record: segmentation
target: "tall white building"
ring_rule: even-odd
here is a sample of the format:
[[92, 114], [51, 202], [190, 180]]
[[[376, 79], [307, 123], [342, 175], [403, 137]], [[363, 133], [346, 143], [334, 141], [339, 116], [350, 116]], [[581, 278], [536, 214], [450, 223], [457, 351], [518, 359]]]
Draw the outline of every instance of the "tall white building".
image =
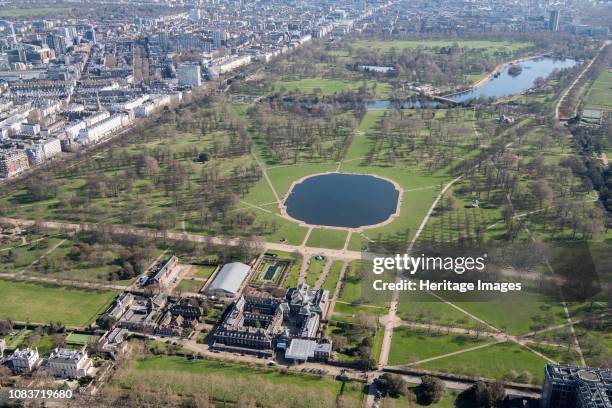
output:
[[31, 165], [39, 164], [61, 153], [61, 143], [59, 139], [55, 138], [50, 139], [42, 140], [34, 144], [30, 147], [26, 149], [26, 152]]
[[80, 130], [77, 138], [77, 142], [83, 144], [95, 143], [101, 138], [122, 127], [127, 116], [123, 114], [116, 114], [93, 125]]
[[22, 350], [17, 348], [14, 352], [10, 359], [10, 363], [13, 373], [17, 374], [22, 373], [26, 373], [32, 371], [34, 367], [38, 365], [40, 361], [39, 354], [37, 349], [33, 350], [28, 348]]
[[93, 366], [92, 360], [88, 357], [87, 353], [84, 349], [80, 350], [74, 350], [55, 348], [49, 357], [48, 364], [50, 370], [55, 377], [70, 378], [77, 378], [87, 376], [90, 372]]
[[199, 65], [191, 64], [180, 64], [177, 69], [178, 82], [179, 86], [188, 86], [195, 87], [201, 85], [201, 70]]

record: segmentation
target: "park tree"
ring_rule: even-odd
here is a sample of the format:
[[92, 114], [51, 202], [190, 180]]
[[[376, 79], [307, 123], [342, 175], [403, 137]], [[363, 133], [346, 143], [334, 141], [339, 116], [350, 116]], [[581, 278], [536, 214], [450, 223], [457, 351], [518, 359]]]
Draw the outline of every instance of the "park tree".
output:
[[546, 179], [539, 179], [533, 184], [532, 188], [534, 197], [538, 200], [540, 208], [542, 208], [544, 203], [548, 203], [553, 197], [554, 193], [551, 186]]
[[472, 406], [480, 408], [497, 408], [501, 407], [505, 398], [505, 390], [501, 382], [490, 383], [486, 383], [482, 381], [477, 381], [473, 386], [463, 392], [458, 399], [459, 406]]
[[384, 373], [384, 374], [377, 378], [376, 383], [377, 387], [383, 395], [392, 397], [397, 398], [401, 396], [405, 396], [408, 392], [408, 387], [406, 382], [400, 375], [388, 373]]
[[445, 385], [443, 381], [433, 376], [426, 375], [421, 378], [421, 384], [417, 388], [416, 392], [417, 400], [419, 404], [428, 405], [439, 402], [443, 398], [445, 391]]

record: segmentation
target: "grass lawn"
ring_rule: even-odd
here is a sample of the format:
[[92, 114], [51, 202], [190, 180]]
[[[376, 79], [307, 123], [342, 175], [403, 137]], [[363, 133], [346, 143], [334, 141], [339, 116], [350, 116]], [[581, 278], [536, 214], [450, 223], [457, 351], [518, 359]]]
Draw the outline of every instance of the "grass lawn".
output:
[[314, 287], [314, 286], [326, 263], [328, 259], [318, 260], [312, 257], [307, 271], [306, 282], [310, 287]]
[[364, 158], [371, 149], [373, 142], [368, 136], [372, 133], [374, 128], [379, 125], [380, 120], [385, 112], [384, 110], [368, 110], [364, 116], [357, 130], [357, 134], [353, 138], [351, 145], [347, 152], [344, 160], [354, 160]]
[[193, 265], [191, 271], [191, 276], [201, 278], [209, 278], [213, 273], [216, 270], [217, 266], [207, 265]]
[[599, 108], [606, 111], [612, 110], [612, 74], [609, 70], [605, 69], [599, 76], [592, 85], [587, 97], [586, 106]]
[[340, 275], [342, 268], [344, 262], [337, 260], [332, 262], [332, 264], [324, 282], [323, 283], [322, 288], [329, 291], [331, 296], [333, 295], [337, 285]]
[[73, 332], [68, 335], [66, 339], [67, 344], [68, 343], [82, 345], [87, 345], [85, 344], [96, 342], [99, 338], [99, 336], [86, 334], [76, 333]]
[[52, 14], [57, 14], [62, 13], [70, 9], [66, 7], [37, 7], [35, 8], [24, 8], [8, 9], [0, 11], [0, 17], [26, 17], [38, 15], [45, 16]]
[[[314, 93], [315, 90], [319, 89], [323, 95], [330, 95], [349, 90], [356, 90], [363, 85], [363, 81], [351, 81], [335, 79], [328, 79], [317, 77], [286, 81], [284, 80], [275, 82], [274, 89], [275, 92], [281, 91], [281, 89], [288, 91], [296, 90], [302, 93]], [[371, 89], [375, 88], [376, 98], [385, 98], [389, 97], [392, 87], [388, 84], [369, 80], [366, 88]]]
[[344, 245], [348, 231], [336, 229], [314, 228], [311, 233], [308, 240], [306, 245], [310, 247], [321, 248], [342, 249]]
[[201, 289], [204, 284], [204, 282], [197, 280], [184, 279], [175, 287], [175, 292], [192, 292], [197, 293]]
[[401, 365], [411, 363], [425, 359], [477, 346], [492, 341], [491, 339], [481, 336], [478, 338], [466, 335], [432, 331], [428, 332], [420, 329], [413, 329], [406, 327], [398, 327], [394, 331], [389, 359], [390, 365]]
[[98, 315], [104, 311], [116, 296], [116, 292], [108, 291], [93, 291], [35, 284], [0, 280], [0, 318], [10, 318], [17, 321], [27, 321], [39, 323], [46, 323], [50, 321], [59, 321], [70, 326], [84, 327], [95, 320]]
[[429, 362], [419, 365], [420, 368], [431, 370], [502, 379], [507, 378], [510, 372], [513, 371], [520, 374], [525, 371], [529, 372], [535, 383], [541, 383], [543, 379], [543, 374], [544, 366], [548, 361], [514, 343], [503, 343]]
[[435, 324], [444, 325], [450, 325], [453, 327], [458, 327], [471, 328], [475, 327], [475, 321], [465, 314], [460, 311], [441, 301], [434, 300], [426, 293], [421, 294], [415, 293], [407, 293], [401, 295], [398, 307], [398, 316], [405, 321], [425, 324], [430, 322]]
[[[542, 325], [543, 327], [556, 325], [566, 322], [565, 315], [560, 304], [552, 304], [548, 302], [538, 301], [527, 292], [522, 292], [518, 299], [510, 301], [503, 300], [491, 300], [484, 302], [453, 302], [458, 306], [471, 313], [497, 328], [510, 334], [515, 335], [525, 334], [533, 330], [536, 324]], [[508, 313], [509, 309], [513, 312]]]
[[235, 401], [242, 396], [252, 397], [258, 402], [258, 406], [265, 405], [305, 407], [311, 406], [334, 407], [336, 399], [341, 392], [343, 398], [349, 406], [358, 406], [363, 396], [363, 385], [355, 383], [347, 383], [343, 390], [342, 383], [328, 377], [322, 377], [289, 373], [282, 373], [275, 369], [268, 369], [213, 360], [196, 360], [189, 361], [181, 357], [158, 356], [136, 361], [131, 368], [119, 373], [119, 375], [113, 380], [123, 388], [128, 388], [142, 381], [151, 386], [170, 385], [178, 392], [189, 394], [205, 393], [217, 400]]

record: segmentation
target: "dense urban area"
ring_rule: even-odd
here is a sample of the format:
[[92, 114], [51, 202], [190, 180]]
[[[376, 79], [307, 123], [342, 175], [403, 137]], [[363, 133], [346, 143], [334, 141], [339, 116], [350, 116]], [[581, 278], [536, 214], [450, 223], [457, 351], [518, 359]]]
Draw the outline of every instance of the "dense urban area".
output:
[[[0, 407], [265, 407], [612, 408], [612, 170], [608, 161], [612, 150], [612, 2], [600, 0], [184, 0], [0, 1]], [[414, 275], [402, 268], [372, 274], [377, 258], [403, 254], [440, 259], [486, 258], [486, 267], [476, 275], [461, 271], [451, 275], [490, 285], [479, 294], [452, 292], [446, 273], [436, 276], [425, 266]], [[406, 291], [400, 283], [429, 278], [423, 291]], [[512, 293], [504, 281], [523, 288]]]

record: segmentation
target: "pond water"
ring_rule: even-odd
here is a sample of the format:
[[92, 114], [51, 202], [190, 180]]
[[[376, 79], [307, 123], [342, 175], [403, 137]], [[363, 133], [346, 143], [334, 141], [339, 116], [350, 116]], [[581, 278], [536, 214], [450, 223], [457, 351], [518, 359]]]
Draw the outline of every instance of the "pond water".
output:
[[434, 100], [421, 97], [420, 98], [415, 96], [402, 101], [390, 100], [380, 100], [367, 102], [367, 109], [386, 109], [392, 107], [403, 109], [426, 108], [435, 108], [440, 106], [440, 102]]
[[[522, 93], [533, 87], [537, 78], [545, 78], [552, 74], [554, 70], [569, 68], [575, 65], [578, 61], [571, 59], [560, 59], [549, 57], [544, 57], [526, 60], [517, 64], [523, 69], [518, 75], [513, 76], [508, 73], [510, 66], [505, 67], [497, 77], [493, 77], [476, 88], [446, 97], [457, 102], [466, 102], [481, 97], [492, 98], [497, 99], [506, 96]], [[425, 108], [437, 108], [442, 104], [437, 101], [423, 97], [414, 96], [403, 101], [385, 100], [381, 100], [371, 101], [367, 103], [367, 109], [385, 109], [392, 107], [404, 109]]]
[[350, 228], [354, 228], [377, 224], [386, 220], [396, 212], [399, 196], [399, 192], [391, 182], [374, 176], [353, 174], [334, 173], [312, 176], [296, 184], [285, 201], [286, 211], [291, 217], [309, 224]]
[[537, 78], [545, 78], [552, 74], [554, 70], [569, 68], [575, 65], [578, 61], [571, 59], [560, 59], [549, 57], [543, 57], [526, 60], [518, 63], [522, 70], [518, 75], [513, 76], [508, 73], [510, 66], [505, 67], [498, 76], [490, 79], [478, 87], [468, 91], [449, 96], [447, 98], [460, 102], [464, 102], [481, 97], [498, 99], [502, 97], [521, 93], [533, 87]]

